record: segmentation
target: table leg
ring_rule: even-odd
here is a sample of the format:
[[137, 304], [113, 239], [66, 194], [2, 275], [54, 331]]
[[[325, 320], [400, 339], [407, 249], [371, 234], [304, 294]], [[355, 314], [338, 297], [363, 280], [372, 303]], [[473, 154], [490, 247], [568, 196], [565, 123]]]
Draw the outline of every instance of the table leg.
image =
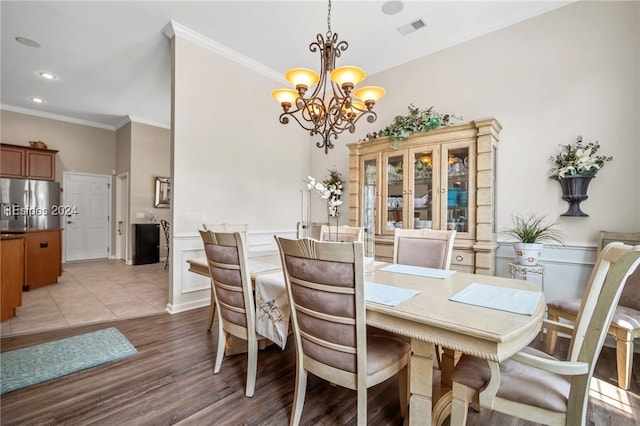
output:
[[443, 348], [441, 367], [441, 384], [446, 387], [451, 388], [452, 384], [452, 376], [455, 365], [462, 354], [451, 349], [447, 348]]
[[411, 342], [412, 350], [410, 373], [410, 384], [409, 425], [431, 425], [432, 407], [433, 364], [434, 344], [413, 338]]

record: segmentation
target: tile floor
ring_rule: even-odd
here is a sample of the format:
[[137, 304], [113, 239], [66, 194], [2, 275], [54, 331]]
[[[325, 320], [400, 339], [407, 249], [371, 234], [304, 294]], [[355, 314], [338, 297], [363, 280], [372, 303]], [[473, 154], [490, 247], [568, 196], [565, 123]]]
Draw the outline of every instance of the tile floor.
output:
[[164, 313], [168, 300], [169, 269], [164, 270], [164, 262], [147, 265], [127, 265], [121, 260], [98, 261], [67, 263], [63, 264], [63, 273], [57, 283], [28, 291], [23, 293], [22, 307], [17, 308], [15, 317], [0, 323], [0, 335], [4, 337], [12, 335], [43, 331], [77, 325]]

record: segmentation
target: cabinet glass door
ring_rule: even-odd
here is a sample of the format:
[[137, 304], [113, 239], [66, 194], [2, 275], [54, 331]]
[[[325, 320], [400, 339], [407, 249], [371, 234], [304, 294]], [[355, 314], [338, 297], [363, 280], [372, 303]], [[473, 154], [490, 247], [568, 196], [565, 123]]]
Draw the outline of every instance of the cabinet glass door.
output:
[[383, 217], [382, 230], [384, 234], [393, 234], [395, 229], [406, 227], [403, 222], [404, 214], [404, 194], [406, 194], [405, 183], [405, 162], [406, 156], [402, 154], [398, 155], [385, 155], [386, 161], [383, 162], [386, 168], [385, 172], [386, 176], [386, 188], [384, 188], [383, 208], [385, 212]]
[[368, 257], [374, 257], [374, 239], [377, 228], [376, 223], [376, 204], [378, 192], [377, 189], [378, 168], [376, 159], [364, 159], [363, 166], [364, 174], [363, 179], [362, 220], [364, 239], [364, 255]]
[[434, 225], [433, 223], [434, 217], [434, 184], [437, 180], [433, 173], [434, 155], [431, 150], [424, 151], [413, 152], [413, 200], [413, 223], [409, 226], [404, 227], [412, 227], [415, 229], [432, 229]]
[[446, 223], [446, 229], [450, 230], [454, 229], [460, 232], [468, 232], [469, 215], [470, 211], [469, 206], [469, 147], [461, 147], [459, 148], [449, 148], [447, 151], [446, 172], [447, 192], [446, 204], [447, 208]]

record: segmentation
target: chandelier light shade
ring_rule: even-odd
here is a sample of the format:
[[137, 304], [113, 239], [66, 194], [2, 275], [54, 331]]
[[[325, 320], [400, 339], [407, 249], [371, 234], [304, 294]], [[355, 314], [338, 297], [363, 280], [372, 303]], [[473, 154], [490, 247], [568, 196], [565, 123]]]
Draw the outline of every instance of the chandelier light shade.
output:
[[285, 78], [295, 89], [280, 89], [272, 91], [272, 95], [280, 104], [283, 110], [278, 120], [283, 124], [289, 124], [289, 116], [312, 135], [320, 135], [323, 139], [315, 144], [319, 148], [324, 148], [326, 154], [334, 146], [331, 139], [337, 139], [338, 135], [347, 130], [351, 133], [355, 133], [355, 123], [366, 115], [368, 123], [375, 123], [377, 116], [373, 109], [375, 103], [386, 93], [382, 87], [370, 86], [355, 89], [366, 78], [364, 69], [354, 66], [344, 66], [336, 68], [336, 60], [348, 47], [347, 41], [338, 41], [338, 34], [331, 31], [331, 1], [328, 1], [328, 30], [325, 36], [317, 33], [317, 39], [309, 45], [309, 50], [320, 54], [320, 73], [304, 68], [295, 68], [285, 72]]

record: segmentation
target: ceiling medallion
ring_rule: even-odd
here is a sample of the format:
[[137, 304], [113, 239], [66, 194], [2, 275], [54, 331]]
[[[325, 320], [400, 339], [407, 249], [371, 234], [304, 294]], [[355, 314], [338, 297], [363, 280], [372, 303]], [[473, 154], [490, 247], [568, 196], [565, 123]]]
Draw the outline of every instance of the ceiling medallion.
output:
[[[349, 66], [335, 67], [335, 61], [348, 47], [347, 41], [338, 41], [338, 34], [331, 31], [331, 1], [328, 1], [328, 30], [325, 37], [319, 33], [316, 40], [310, 44], [309, 51], [320, 53], [321, 65], [319, 74], [312, 70], [303, 68], [295, 68], [285, 72], [285, 77], [296, 89], [275, 89], [271, 95], [281, 104], [283, 111], [278, 120], [283, 124], [287, 124], [290, 116], [312, 136], [321, 135], [323, 139], [315, 144], [319, 148], [324, 148], [326, 154], [334, 146], [330, 138], [336, 139], [340, 133], [347, 130], [351, 133], [355, 133], [355, 123], [366, 115], [368, 123], [375, 123], [377, 116], [373, 109], [375, 102], [386, 93], [382, 87], [368, 86], [354, 90], [356, 85], [366, 78], [366, 72], [359, 67]], [[307, 91], [315, 84], [312, 93], [307, 96]]]

